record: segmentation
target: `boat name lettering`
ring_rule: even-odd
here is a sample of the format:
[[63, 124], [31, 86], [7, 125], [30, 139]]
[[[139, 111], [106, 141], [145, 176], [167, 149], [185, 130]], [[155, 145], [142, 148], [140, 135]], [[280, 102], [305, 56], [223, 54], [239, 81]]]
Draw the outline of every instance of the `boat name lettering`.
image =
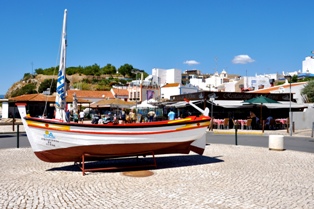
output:
[[46, 145], [49, 146], [56, 147], [56, 144], [54, 143], [59, 143], [59, 141], [55, 139], [47, 138], [41, 138], [41, 140], [46, 141]]
[[41, 138], [41, 140], [51, 142], [60, 142], [58, 140], [54, 139], [45, 138]]

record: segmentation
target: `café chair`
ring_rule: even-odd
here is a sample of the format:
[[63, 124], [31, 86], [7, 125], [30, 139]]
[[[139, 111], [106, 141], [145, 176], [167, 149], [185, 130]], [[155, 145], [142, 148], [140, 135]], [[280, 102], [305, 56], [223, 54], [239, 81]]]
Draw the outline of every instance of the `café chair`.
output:
[[275, 119], [272, 119], [270, 120], [269, 129], [276, 129], [276, 123]]
[[224, 129], [229, 129], [229, 118], [224, 118], [224, 120], [223, 124], [222, 124]]
[[240, 127], [241, 129], [240, 124], [237, 120], [232, 119], [233, 125], [235, 129], [237, 125], [238, 130]]
[[248, 119], [246, 123], [246, 124], [243, 125], [246, 126], [247, 131], [248, 130], [252, 130], [252, 124], [251, 126], [252, 122], [252, 119]]
[[283, 125], [280, 121], [276, 120], [275, 121], [275, 125], [276, 129], [283, 129]]
[[213, 130], [215, 127], [218, 128], [217, 126], [217, 122], [214, 121], [214, 118], [212, 118], [210, 122], [209, 128], [210, 130], [212, 126]]

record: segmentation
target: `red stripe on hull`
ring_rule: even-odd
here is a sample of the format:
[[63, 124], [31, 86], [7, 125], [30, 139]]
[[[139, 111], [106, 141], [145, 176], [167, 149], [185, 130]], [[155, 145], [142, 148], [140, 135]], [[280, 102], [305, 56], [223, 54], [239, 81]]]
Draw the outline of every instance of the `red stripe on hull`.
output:
[[45, 151], [39, 152], [35, 152], [36, 156], [43, 161], [48, 162], [80, 162], [83, 154], [98, 155], [104, 156], [104, 158], [109, 157], [120, 157], [128, 155], [130, 156], [135, 155], [138, 153], [142, 153], [146, 152], [153, 151], [155, 155], [160, 154], [175, 154], [173, 153], [188, 154], [192, 150], [196, 150], [198, 154], [203, 153], [204, 150], [200, 149], [195, 149], [195, 147], [190, 146], [193, 141], [188, 142], [172, 143], [154, 143], [144, 144], [146, 143], [138, 144], [127, 144], [105, 145], [101, 145], [81, 146], [59, 149]]

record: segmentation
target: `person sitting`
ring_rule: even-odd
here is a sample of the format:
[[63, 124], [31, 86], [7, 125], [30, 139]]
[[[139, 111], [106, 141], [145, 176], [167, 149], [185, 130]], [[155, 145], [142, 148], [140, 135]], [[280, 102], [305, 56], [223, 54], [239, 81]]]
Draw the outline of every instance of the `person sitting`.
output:
[[255, 117], [256, 124], [255, 128], [258, 129], [260, 128], [260, 119], [257, 117]]
[[257, 125], [258, 123], [257, 118], [254, 112], [250, 111], [249, 119], [250, 117], [252, 120], [252, 124], [251, 122], [252, 129], [256, 129], [258, 126]]
[[152, 110], [148, 112], [148, 121], [151, 122], [153, 121], [155, 114], [156, 113]]
[[129, 113], [130, 123], [132, 123], [136, 122], [136, 116], [133, 109], [131, 109]]
[[108, 114], [103, 117], [105, 118], [102, 118], [102, 123], [105, 124], [112, 122], [112, 119], [111, 114], [109, 111]]
[[266, 119], [265, 124], [265, 128], [269, 129], [273, 129], [275, 127], [272, 127], [273, 123], [272, 125], [271, 123], [273, 119], [273, 117], [272, 116], [268, 116]]
[[99, 120], [100, 120], [101, 116], [99, 112], [96, 113], [98, 114], [95, 114], [91, 122], [93, 124], [98, 124]]

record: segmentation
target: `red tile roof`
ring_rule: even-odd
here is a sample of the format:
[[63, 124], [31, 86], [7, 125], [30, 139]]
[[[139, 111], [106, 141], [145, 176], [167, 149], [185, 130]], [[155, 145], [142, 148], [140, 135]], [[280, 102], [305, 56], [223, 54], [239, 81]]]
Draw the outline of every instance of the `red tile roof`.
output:
[[[9, 101], [14, 102], [23, 102], [21, 101], [28, 102], [46, 102], [44, 101], [51, 102], [55, 102], [55, 97], [57, 96], [53, 95], [35, 94], [25, 94], [27, 95], [22, 95], [15, 97], [10, 98]], [[76, 98], [78, 99], [78, 103], [90, 103], [88, 100], [80, 98]], [[66, 99], [66, 102], [73, 102], [73, 96], [69, 97], [69, 95]]]
[[68, 90], [67, 93], [67, 97], [73, 97], [74, 92], [78, 98], [108, 98], [113, 99], [114, 97], [111, 91], [99, 91], [81, 90]]
[[[271, 87], [263, 89], [253, 90], [255, 91], [250, 91], [250, 93], [270, 93], [274, 91], [278, 91], [281, 88], [290, 88], [290, 84], [288, 84], [284, 83], [286, 84]], [[292, 88], [294, 86], [296, 86], [303, 85], [307, 83], [308, 82], [299, 82], [295, 83], [291, 83]]]
[[115, 106], [124, 105], [132, 106], [137, 104], [135, 102], [131, 102], [125, 101], [124, 100], [115, 98], [116, 99], [107, 99], [109, 100], [105, 99], [101, 100], [90, 105], [90, 107], [94, 108], [97, 107], [105, 107], [109, 105], [109, 106], [112, 105], [117, 105]]
[[177, 87], [181, 84], [177, 83], [168, 83], [165, 85], [161, 87], [164, 88], [173, 87]]
[[112, 89], [115, 95], [118, 96], [127, 96], [128, 98], [129, 93], [127, 89]]

